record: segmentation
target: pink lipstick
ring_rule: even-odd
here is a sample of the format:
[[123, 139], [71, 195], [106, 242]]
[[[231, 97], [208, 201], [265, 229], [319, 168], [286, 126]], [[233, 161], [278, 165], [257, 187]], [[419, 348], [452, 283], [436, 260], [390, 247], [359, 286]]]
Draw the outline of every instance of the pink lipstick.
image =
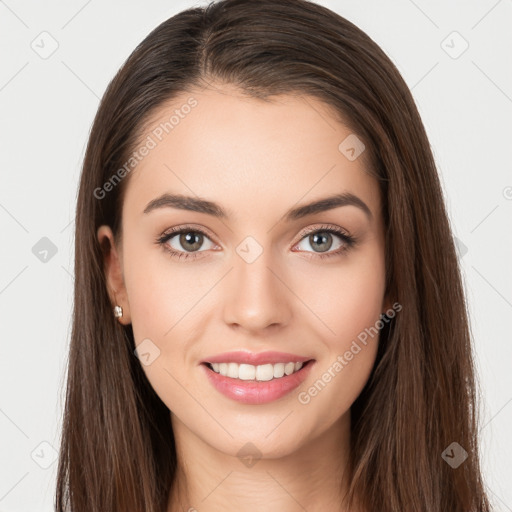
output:
[[286, 395], [295, 389], [306, 379], [313, 364], [314, 359], [294, 354], [270, 351], [259, 353], [253, 353], [241, 351], [220, 354], [206, 358], [201, 365], [204, 370], [209, 381], [220, 393], [229, 398], [242, 403], [255, 405], [271, 402]]

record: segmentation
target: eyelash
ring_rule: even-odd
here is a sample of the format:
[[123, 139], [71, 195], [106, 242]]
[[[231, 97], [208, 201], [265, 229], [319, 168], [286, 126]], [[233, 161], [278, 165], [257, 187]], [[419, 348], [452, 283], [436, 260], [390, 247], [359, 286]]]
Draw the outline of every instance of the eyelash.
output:
[[[302, 233], [299, 243], [310, 234], [317, 233], [330, 233], [336, 235], [343, 240], [344, 246], [336, 251], [330, 252], [324, 254], [320, 253], [309, 253], [311, 258], [319, 258], [323, 259], [341, 255], [347, 252], [355, 246], [357, 241], [355, 237], [348, 235], [339, 228], [331, 226], [321, 226], [321, 227], [308, 230]], [[190, 253], [175, 250], [169, 247], [167, 243], [170, 239], [179, 234], [188, 233], [199, 233], [208, 238], [212, 238], [206, 232], [199, 228], [187, 225], [172, 228], [158, 237], [155, 242], [163, 247], [173, 257], [179, 259], [197, 258], [194, 252]], [[205, 251], [196, 251], [200, 253]]]

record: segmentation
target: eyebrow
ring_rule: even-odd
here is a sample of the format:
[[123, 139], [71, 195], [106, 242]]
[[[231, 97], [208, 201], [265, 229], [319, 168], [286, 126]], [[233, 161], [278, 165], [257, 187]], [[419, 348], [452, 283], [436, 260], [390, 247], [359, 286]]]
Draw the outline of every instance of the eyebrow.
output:
[[[228, 219], [233, 214], [228, 210], [226, 210], [216, 203], [205, 199], [177, 194], [173, 194], [165, 193], [159, 197], [150, 201], [144, 209], [144, 213], [147, 214], [154, 210], [161, 208], [172, 208], [208, 214], [220, 219]], [[372, 212], [363, 200], [357, 196], [349, 192], [333, 195], [289, 210], [284, 216], [285, 221], [290, 222], [308, 216], [344, 206], [354, 206], [360, 209], [365, 213], [370, 221], [373, 217]]]

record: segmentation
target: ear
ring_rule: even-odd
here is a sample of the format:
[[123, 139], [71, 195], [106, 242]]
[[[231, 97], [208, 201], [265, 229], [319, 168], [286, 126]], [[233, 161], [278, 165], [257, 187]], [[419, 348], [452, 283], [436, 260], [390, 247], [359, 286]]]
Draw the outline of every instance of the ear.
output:
[[129, 325], [131, 322], [131, 317], [127, 293], [124, 281], [121, 257], [116, 246], [113, 233], [110, 227], [106, 225], [101, 225], [97, 231], [97, 238], [103, 254], [103, 264], [107, 285], [107, 289], [112, 306], [112, 315], [114, 315], [113, 309], [117, 305], [122, 307], [123, 315], [117, 319], [122, 325]]

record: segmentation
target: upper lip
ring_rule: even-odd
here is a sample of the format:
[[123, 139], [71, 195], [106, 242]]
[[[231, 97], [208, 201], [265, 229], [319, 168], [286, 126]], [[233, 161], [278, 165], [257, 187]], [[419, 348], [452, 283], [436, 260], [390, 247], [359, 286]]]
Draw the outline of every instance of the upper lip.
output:
[[244, 351], [230, 351], [206, 358], [201, 362], [206, 363], [225, 363], [234, 362], [240, 364], [248, 364], [256, 366], [266, 364], [270, 364], [296, 362], [305, 362], [311, 359], [311, 358], [289, 353], [270, 351], [255, 353]]

